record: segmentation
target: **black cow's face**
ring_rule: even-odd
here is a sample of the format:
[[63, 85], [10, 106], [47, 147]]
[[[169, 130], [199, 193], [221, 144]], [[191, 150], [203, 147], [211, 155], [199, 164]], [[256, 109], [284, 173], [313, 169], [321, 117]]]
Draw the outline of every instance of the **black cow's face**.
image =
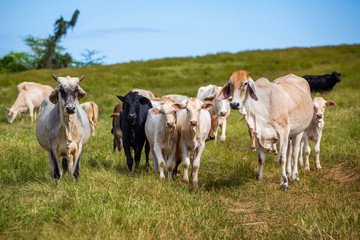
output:
[[87, 94], [81, 88], [78, 84], [84, 77], [85, 76], [79, 77], [81, 78], [62, 77], [58, 77], [53, 74], [53, 78], [57, 81], [59, 82], [59, 83], [50, 95], [49, 98], [51, 102], [55, 104], [59, 103], [64, 112], [68, 114], [72, 114], [76, 112], [76, 102]]
[[140, 107], [141, 104], [145, 105], [145, 104], [149, 103], [149, 100], [135, 92], [130, 91], [127, 95], [123, 96], [117, 96], [123, 103], [123, 111], [126, 115], [127, 120], [131, 125], [135, 125], [137, 121], [138, 116]]
[[335, 70], [333, 73], [332, 71], [332, 76], [335, 81], [336, 82], [340, 82], [341, 80], [340, 79], [341, 73], [337, 73]]

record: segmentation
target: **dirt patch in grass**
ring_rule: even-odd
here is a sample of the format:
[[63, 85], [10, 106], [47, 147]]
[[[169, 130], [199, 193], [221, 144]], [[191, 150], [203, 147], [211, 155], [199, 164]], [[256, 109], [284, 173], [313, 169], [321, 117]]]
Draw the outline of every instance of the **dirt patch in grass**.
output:
[[228, 208], [231, 213], [236, 215], [239, 214], [243, 215], [243, 221], [242, 225], [245, 229], [248, 228], [255, 228], [260, 232], [264, 231], [266, 232], [270, 230], [270, 228], [267, 221], [265, 221], [267, 215], [266, 212], [261, 211], [257, 211], [256, 207], [253, 201], [243, 201], [235, 200], [228, 198], [224, 198], [222, 199], [224, 203], [225, 204], [229, 206], [229, 208]]
[[358, 171], [350, 169], [347, 169], [345, 168], [343, 163], [339, 164], [338, 164], [331, 168], [325, 173], [325, 177], [328, 178], [332, 178], [336, 180], [341, 183], [346, 183], [351, 182], [360, 181], [360, 176]]

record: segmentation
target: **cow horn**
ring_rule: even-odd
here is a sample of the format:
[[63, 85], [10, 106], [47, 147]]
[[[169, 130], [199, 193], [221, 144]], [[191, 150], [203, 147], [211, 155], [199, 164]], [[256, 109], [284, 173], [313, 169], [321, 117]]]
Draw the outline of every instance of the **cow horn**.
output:
[[84, 79], [85, 75], [84, 74], [79, 78], [79, 82], [80, 82]]
[[51, 74], [53, 78], [57, 81], [58, 81], [58, 77], [53, 73]]

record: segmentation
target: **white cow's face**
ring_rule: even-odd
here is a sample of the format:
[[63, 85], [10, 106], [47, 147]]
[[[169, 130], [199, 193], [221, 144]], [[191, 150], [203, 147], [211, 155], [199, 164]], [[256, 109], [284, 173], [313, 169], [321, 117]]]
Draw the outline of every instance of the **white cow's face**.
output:
[[164, 119], [164, 120], [166, 123], [167, 128], [172, 129], [174, 129], [176, 125], [176, 111], [180, 109], [179, 106], [175, 105], [173, 105], [173, 101], [166, 101], [159, 107], [161, 108], [153, 108], [149, 110], [150, 113], [155, 115], [162, 114], [162, 116]]
[[57, 77], [53, 75], [54, 79], [58, 81], [59, 83], [50, 95], [49, 99], [53, 104], [59, 103], [64, 112], [68, 114], [72, 114], [76, 112], [76, 106], [75, 108], [76, 101], [80, 100], [82, 98], [86, 95], [85, 91], [77, 84], [84, 78], [83, 76], [79, 78], [72, 78], [68, 76], [66, 77]]
[[17, 115], [18, 114], [9, 109], [7, 109], [7, 113], [8, 123], [11, 124], [13, 122]]
[[317, 97], [313, 99], [314, 111], [314, 119], [318, 121], [322, 121], [324, 116], [325, 109], [326, 107], [331, 108], [337, 105], [335, 103], [331, 101], [327, 101], [325, 100], [321, 97]]

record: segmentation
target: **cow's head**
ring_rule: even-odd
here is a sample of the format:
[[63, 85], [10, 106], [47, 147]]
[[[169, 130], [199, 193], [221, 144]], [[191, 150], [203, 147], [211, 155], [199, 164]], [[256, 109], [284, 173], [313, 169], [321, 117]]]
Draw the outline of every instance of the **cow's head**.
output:
[[200, 100], [196, 98], [191, 98], [186, 101], [187, 102], [178, 103], [174, 103], [173, 106], [175, 106], [179, 109], [186, 109], [189, 121], [189, 123], [192, 127], [196, 127], [198, 125], [200, 116], [200, 113], [202, 109], [204, 110], [208, 110], [215, 105], [211, 104], [213, 103], [204, 103]]
[[216, 115], [211, 116], [211, 126], [210, 131], [208, 136], [208, 140], [207, 138], [208, 142], [210, 140], [214, 140], [216, 136], [216, 132], [214, 131], [216, 131], [215, 126], [216, 128], [216, 120], [218, 117], [218, 115], [214, 114]]
[[134, 125], [136, 124], [139, 112], [140, 106], [141, 105], [146, 105], [150, 103], [149, 99], [138, 94], [138, 92], [133, 92], [131, 91], [124, 96], [117, 96], [123, 103], [123, 115], [125, 112], [127, 120], [129, 124]]
[[342, 81], [340, 79], [341, 73], [337, 73], [335, 70], [334, 73], [333, 71], [331, 75], [333, 80], [335, 83]]
[[213, 103], [216, 111], [216, 114], [221, 117], [222, 116], [226, 116], [228, 110], [229, 102], [233, 101], [231, 96], [227, 99], [222, 100], [218, 100], [215, 98], [219, 95], [222, 88], [223, 87], [217, 87], [218, 89], [217, 94], [215, 93], [208, 96], [203, 100], [206, 102], [208, 101]]
[[327, 101], [325, 100], [321, 97], [315, 97], [313, 101], [314, 109], [314, 119], [318, 121], [322, 121], [324, 116], [325, 108], [326, 107], [331, 108], [336, 106], [336, 104], [332, 101]]
[[159, 107], [161, 108], [153, 108], [149, 110], [150, 113], [155, 115], [162, 114], [166, 123], [166, 126], [170, 129], [174, 129], [176, 125], [176, 111], [180, 110], [179, 106], [173, 104], [173, 101], [166, 101]]
[[14, 121], [17, 115], [17, 112], [12, 111], [12, 110], [8, 108], [6, 109], [8, 121], [9, 125], [10, 124]]
[[228, 99], [232, 95], [232, 101], [230, 105], [232, 109], [239, 109], [242, 113], [243, 103], [246, 97], [249, 96], [257, 101], [258, 99], [256, 92], [255, 85], [254, 81], [250, 77], [248, 72], [243, 70], [240, 70], [233, 72], [229, 80], [222, 89], [216, 98], [218, 100]]
[[52, 77], [59, 83], [52, 92], [49, 97], [49, 100], [54, 104], [59, 103], [60, 107], [64, 113], [71, 114], [75, 113], [76, 111], [76, 103], [87, 94], [85, 92], [78, 84], [79, 82], [83, 80], [85, 76], [83, 75], [79, 78], [73, 78], [68, 76], [66, 77], [58, 77], [54, 74], [52, 74]]

